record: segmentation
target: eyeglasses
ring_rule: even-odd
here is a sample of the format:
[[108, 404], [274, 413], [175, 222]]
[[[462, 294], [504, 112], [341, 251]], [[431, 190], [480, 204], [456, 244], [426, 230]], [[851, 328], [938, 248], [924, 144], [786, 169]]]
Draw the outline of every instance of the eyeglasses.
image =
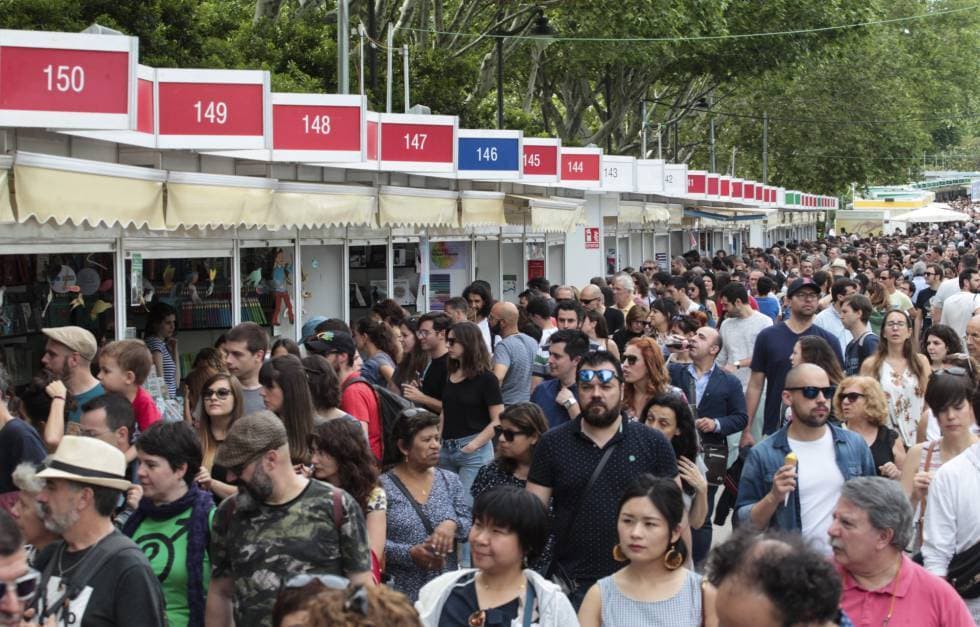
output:
[[311, 583], [317, 581], [326, 587], [333, 590], [346, 590], [347, 594], [343, 607], [344, 612], [353, 612], [368, 617], [369, 601], [367, 592], [363, 585], [351, 586], [351, 582], [346, 578], [334, 575], [324, 574], [301, 574], [291, 578], [285, 583], [284, 588], [289, 589], [302, 588]]
[[8, 594], [8, 587], [12, 584], [14, 593], [19, 601], [23, 602], [31, 600], [38, 590], [41, 573], [30, 567], [27, 573], [11, 581], [0, 581], [0, 599], [3, 599]]
[[865, 395], [861, 393], [853, 392], [848, 393], [844, 393], [840, 395], [842, 402], [845, 401], [852, 403], [856, 402], [859, 398], [863, 398]]
[[632, 366], [639, 362], [639, 356], [635, 355], [625, 355], [622, 359], [622, 363]]
[[590, 383], [597, 378], [601, 384], [606, 384], [614, 380], [620, 380], [615, 370], [610, 369], [588, 370], [583, 369], [578, 372], [578, 381], [581, 383]]
[[202, 394], [203, 398], [208, 399], [215, 397], [222, 400], [227, 399], [231, 394], [231, 390], [228, 388], [220, 388], [216, 389], [208, 389], [203, 391]]
[[655, 271], [656, 268], [654, 267], [643, 267], [640, 269], [644, 272], [651, 272]]
[[427, 337], [433, 333], [434, 332], [429, 330], [425, 329], [427, 330], [418, 330], [415, 334], [418, 338], [423, 339]]
[[454, 346], [456, 343], [456, 338], [452, 337], [448, 337], [446, 341], [447, 342], [447, 346]]
[[835, 386], [820, 387], [814, 386], [802, 386], [800, 387], [786, 387], [785, 390], [790, 391], [800, 391], [804, 397], [809, 400], [815, 400], [821, 393], [825, 399], [829, 399], [833, 397], [835, 390]]
[[895, 320], [887, 322], [884, 326], [891, 328], [905, 328], [909, 325], [903, 320]]
[[513, 442], [516, 437], [520, 435], [528, 435], [527, 432], [508, 429], [505, 429], [501, 426], [498, 425], [494, 427], [494, 436], [499, 439], [501, 437], [508, 442]]

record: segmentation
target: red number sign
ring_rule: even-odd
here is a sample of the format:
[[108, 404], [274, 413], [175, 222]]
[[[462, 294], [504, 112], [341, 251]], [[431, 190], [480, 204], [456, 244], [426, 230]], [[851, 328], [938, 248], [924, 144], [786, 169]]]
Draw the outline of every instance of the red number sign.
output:
[[558, 172], [558, 145], [529, 145], [525, 143], [523, 150], [524, 167], [523, 171], [525, 176], [537, 176], [556, 177]]
[[561, 154], [561, 180], [575, 182], [598, 182], [600, 178], [600, 172], [601, 154], [598, 150], [594, 151], [587, 149], [575, 149], [563, 148]]
[[159, 135], [243, 135], [260, 136], [264, 134], [263, 106], [263, 89], [261, 85], [245, 84], [169, 83], [160, 83], [159, 88], [159, 102], [160, 112]]
[[361, 107], [284, 105], [276, 104], [273, 107], [273, 147], [277, 150], [330, 150], [359, 151], [361, 140]]
[[688, 182], [687, 191], [688, 194], [706, 194], [706, 174], [703, 172], [699, 172], [689, 171], [687, 177]]
[[432, 164], [452, 164], [454, 157], [454, 129], [451, 125], [413, 124], [382, 122], [381, 149], [381, 160], [386, 161]]

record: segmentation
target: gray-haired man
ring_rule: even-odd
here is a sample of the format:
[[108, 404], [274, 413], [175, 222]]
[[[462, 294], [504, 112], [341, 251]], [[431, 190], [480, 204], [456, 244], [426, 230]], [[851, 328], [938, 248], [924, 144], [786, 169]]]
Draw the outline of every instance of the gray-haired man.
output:
[[856, 625], [885, 624], [897, 617], [914, 618], [914, 624], [923, 627], [956, 626], [969, 627], [975, 624], [964, 602], [947, 582], [930, 573], [903, 554], [903, 550], [912, 538], [912, 509], [899, 483], [882, 477], [858, 477], [844, 483], [828, 534], [837, 569], [843, 580], [841, 606]]

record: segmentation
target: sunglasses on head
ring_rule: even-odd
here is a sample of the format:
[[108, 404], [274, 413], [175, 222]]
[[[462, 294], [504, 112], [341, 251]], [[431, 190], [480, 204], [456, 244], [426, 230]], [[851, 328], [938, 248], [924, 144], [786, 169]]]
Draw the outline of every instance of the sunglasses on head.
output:
[[970, 372], [965, 368], [958, 366], [948, 366], [936, 370], [933, 372], [933, 376], [944, 375], [944, 374], [954, 376], [969, 376]]
[[351, 586], [351, 582], [347, 578], [339, 576], [326, 574], [299, 574], [286, 581], [284, 588], [289, 589], [295, 589], [302, 588], [315, 581], [332, 590], [346, 590], [347, 594], [343, 607], [344, 612], [354, 612], [366, 617], [369, 610], [369, 600], [365, 588], [361, 585]]
[[12, 586], [15, 596], [22, 602], [31, 600], [37, 592], [40, 583], [41, 573], [30, 567], [27, 573], [11, 581], [0, 581], [0, 599], [5, 598], [8, 592], [8, 586]]
[[809, 400], [814, 400], [822, 393], [825, 399], [829, 399], [833, 397], [835, 390], [835, 386], [820, 387], [814, 386], [803, 386], [799, 387], [786, 387], [785, 390], [790, 391], [800, 391], [805, 398]]
[[619, 377], [615, 371], [611, 369], [601, 369], [597, 370], [587, 369], [579, 370], [578, 377], [578, 381], [581, 383], [590, 383], [597, 378], [601, 384], [606, 384], [614, 380], [619, 380]]
[[221, 388], [217, 389], [209, 389], [205, 390], [202, 394], [203, 398], [208, 399], [215, 397], [223, 400], [228, 398], [231, 394], [231, 390], [228, 388]]
[[506, 429], [499, 425], [494, 427], [494, 436], [499, 439], [501, 437], [508, 442], [513, 442], [516, 437], [520, 435], [528, 435], [523, 431], [514, 430], [510, 429]]

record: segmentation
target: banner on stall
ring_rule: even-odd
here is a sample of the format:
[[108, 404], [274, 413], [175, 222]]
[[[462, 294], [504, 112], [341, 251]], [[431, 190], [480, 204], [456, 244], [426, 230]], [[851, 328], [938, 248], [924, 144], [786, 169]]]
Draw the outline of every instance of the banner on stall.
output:
[[446, 301], [455, 296], [461, 294], [468, 283], [469, 275], [470, 242], [430, 242], [429, 275], [430, 303], [428, 308], [433, 311], [442, 311]]

